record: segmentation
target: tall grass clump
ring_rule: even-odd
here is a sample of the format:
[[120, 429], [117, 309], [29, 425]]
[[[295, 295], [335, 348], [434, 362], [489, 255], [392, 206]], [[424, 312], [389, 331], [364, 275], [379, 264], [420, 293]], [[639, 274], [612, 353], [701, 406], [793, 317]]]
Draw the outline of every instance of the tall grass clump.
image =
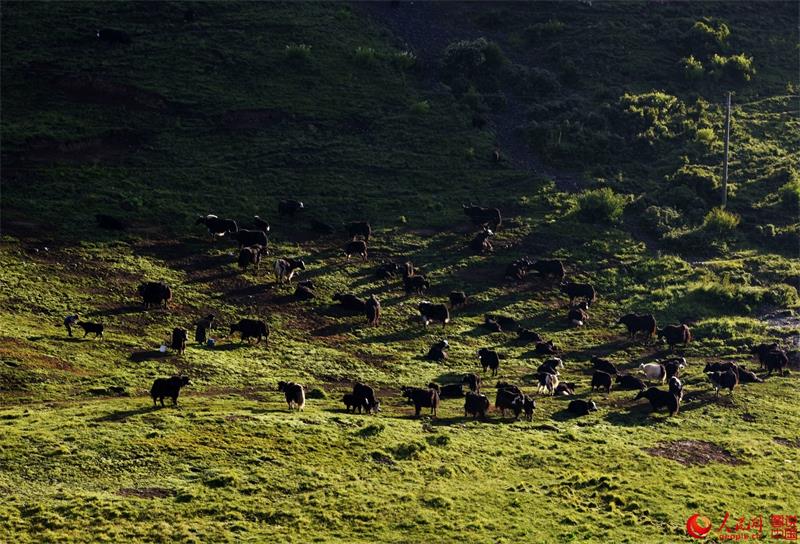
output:
[[311, 46], [306, 44], [290, 44], [285, 46], [284, 55], [285, 59], [293, 63], [302, 64], [309, 62], [311, 58]]
[[716, 207], [707, 213], [703, 221], [702, 229], [706, 232], [717, 235], [722, 235], [729, 234], [735, 231], [741, 221], [739, 216], [720, 207]]
[[614, 223], [620, 220], [627, 202], [627, 198], [623, 195], [616, 194], [610, 187], [604, 187], [599, 189], [586, 191], [582, 193], [577, 197], [576, 206], [576, 214], [582, 221], [589, 222]]

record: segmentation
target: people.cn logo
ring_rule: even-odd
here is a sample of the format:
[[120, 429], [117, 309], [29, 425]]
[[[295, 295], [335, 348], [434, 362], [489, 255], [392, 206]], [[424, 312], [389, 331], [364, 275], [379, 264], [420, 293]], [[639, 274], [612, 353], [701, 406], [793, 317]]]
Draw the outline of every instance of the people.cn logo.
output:
[[688, 518], [686, 525], [687, 532], [692, 538], [699, 539], [705, 538], [711, 529], [711, 520], [708, 518], [699, 514], [694, 514]]

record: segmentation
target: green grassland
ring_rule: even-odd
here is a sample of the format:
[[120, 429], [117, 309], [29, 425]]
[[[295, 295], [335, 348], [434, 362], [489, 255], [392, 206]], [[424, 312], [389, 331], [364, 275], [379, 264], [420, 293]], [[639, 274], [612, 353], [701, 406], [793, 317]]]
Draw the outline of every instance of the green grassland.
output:
[[[748, 346], [771, 338], [797, 350], [798, 319], [769, 317], [799, 307], [797, 6], [789, 3], [578, 3], [387, 5], [304, 3], [2, 3], [2, 232], [0, 266], [0, 542], [513, 542], [684, 542], [686, 517], [698, 511], [719, 523], [727, 510], [734, 517], [799, 513], [800, 442], [797, 370], [715, 397], [702, 370], [707, 361], [733, 361], [757, 368]], [[480, 326], [489, 311], [513, 316], [563, 348], [563, 380], [578, 382], [578, 397], [595, 399], [600, 411], [581, 419], [567, 416], [568, 399], [538, 395], [533, 421], [464, 419], [461, 400], [444, 400], [438, 418], [417, 418], [399, 395], [399, 386], [458, 380], [463, 373], [479, 371], [476, 349], [494, 347], [504, 356], [496, 381], [512, 381], [533, 395], [539, 357], [508, 333], [489, 334]], [[683, 375], [686, 395], [679, 415], [654, 414], [629, 391], [590, 394], [591, 355], [607, 356], [627, 371], [670, 354], [665, 346], [628, 340], [615, 320], [628, 311], [653, 312], [660, 323], [690, 322], [696, 340], [678, 352], [690, 361]], [[506, 264], [521, 256], [563, 259], [570, 277], [592, 282], [600, 295], [584, 328], [568, 326], [566, 299], [552, 282], [533, 279], [517, 284], [502, 279]], [[194, 219], [205, 212], [247, 221], [256, 213], [272, 221], [271, 254], [258, 271], [237, 269], [234, 244], [224, 238], [212, 241]], [[460, 209], [468, 201], [500, 207], [505, 218], [490, 255], [476, 256], [466, 247], [474, 232]], [[369, 218], [375, 231], [368, 263], [344, 258], [345, 232], [320, 236], [308, 228], [311, 217], [333, 224]], [[708, 213], [718, 204], [724, 93], [734, 91], [730, 209], [739, 223]], [[157, 352], [174, 326], [188, 327], [208, 312], [217, 314], [216, 348], [189, 346], [184, 356]], [[275, 256], [303, 256], [318, 298], [297, 303], [292, 287], [275, 285], [269, 264]], [[412, 260], [432, 281], [425, 297], [404, 295], [400, 280], [376, 280], [373, 267], [388, 258]], [[415, 307], [423, 299], [442, 301], [456, 288], [471, 296], [445, 329], [421, 326]], [[337, 311], [330, 298], [342, 290], [381, 298], [384, 314], [379, 328]], [[375, 385], [384, 410], [376, 416], [347, 414], [339, 399], [357, 379]], [[177, 407], [153, 408], [147, 392], [154, 378], [180, 372], [192, 378]], [[242, 317], [260, 317], [272, 327], [269, 345], [250, 346], [226, 335], [228, 325]], [[135, 288], [142, 280], [165, 280], [175, 292], [169, 309], [142, 310]], [[68, 338], [60, 323], [71, 311], [107, 326], [104, 339]], [[310, 393], [304, 412], [289, 413], [276, 381], [300, 380]], [[478, 36], [489, 41], [458, 46], [485, 60], [454, 73], [444, 46]], [[517, 138], [538, 166], [529, 169], [510, 147], [499, 165], [490, 160], [494, 147]], [[446, 39], [405, 18], [411, 9], [434, 10]], [[123, 28], [133, 36], [129, 46], [98, 44], [94, 28]], [[294, 220], [276, 216], [279, 199], [303, 199], [308, 209]], [[422, 359], [431, 343], [445, 336], [451, 345], [446, 362]], [[99, 212], [127, 221], [125, 232], [100, 230], [94, 221]], [[743, 54], [753, 63], [717, 60]], [[195, 22], [183, 21], [188, 6], [195, 10]], [[684, 67], [690, 55], [704, 68]]]

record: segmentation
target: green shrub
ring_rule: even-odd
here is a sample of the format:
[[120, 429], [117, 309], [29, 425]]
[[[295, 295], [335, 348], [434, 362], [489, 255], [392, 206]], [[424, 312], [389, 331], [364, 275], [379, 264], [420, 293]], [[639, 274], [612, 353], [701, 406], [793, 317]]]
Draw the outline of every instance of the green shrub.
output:
[[368, 47], [360, 46], [355, 49], [354, 54], [354, 58], [357, 63], [363, 66], [370, 66], [375, 65], [378, 59], [378, 56], [374, 48]]
[[663, 236], [670, 231], [683, 225], [683, 220], [680, 212], [670, 207], [662, 207], [651, 205], [645, 209], [640, 218], [641, 223], [648, 231], [659, 236]]
[[731, 233], [736, 229], [740, 221], [740, 217], [733, 213], [729, 212], [722, 208], [716, 207], [707, 213], [704, 219], [702, 227], [704, 231], [720, 235]]
[[429, 113], [431, 108], [430, 103], [426, 100], [416, 102], [411, 105], [410, 108], [411, 113], [421, 115]]
[[724, 23], [718, 22], [715, 29], [711, 20], [708, 19], [695, 22], [687, 34], [687, 41], [692, 45], [703, 50], [707, 50], [712, 47], [724, 47], [730, 35], [730, 28]]
[[307, 393], [307, 398], [312, 399], [323, 399], [327, 398], [327, 394], [323, 389], [319, 388], [313, 388]]
[[686, 186], [693, 190], [696, 194], [706, 199], [715, 198], [719, 193], [721, 185], [719, 178], [714, 172], [712, 168], [707, 166], [701, 165], [686, 164], [680, 167], [668, 180], [672, 183]]
[[382, 433], [385, 429], [385, 425], [379, 423], [369, 425], [359, 430], [356, 434], [362, 437], [369, 437], [376, 436]]
[[305, 63], [309, 61], [311, 57], [311, 46], [306, 44], [290, 44], [285, 47], [284, 55], [287, 60], [298, 63]]
[[606, 187], [598, 189], [586, 191], [578, 195], [576, 211], [578, 216], [582, 221], [593, 222], [605, 222], [610, 223], [617, 222], [621, 217], [627, 202], [627, 198], [623, 195], [616, 194], [611, 188]]
[[712, 76], [717, 79], [727, 79], [735, 81], [750, 81], [757, 71], [753, 66], [753, 59], [743, 54], [726, 57], [715, 54], [711, 56], [710, 60]]
[[622, 96], [620, 103], [623, 113], [632, 126], [635, 138], [652, 144], [659, 140], [673, 138], [681, 132], [686, 115], [686, 107], [677, 97], [658, 91], [636, 95], [627, 93]]
[[566, 24], [556, 19], [551, 19], [546, 22], [532, 24], [526, 27], [523, 33], [525, 39], [530, 43], [535, 44], [550, 38], [564, 31]]
[[683, 67], [684, 76], [689, 80], [698, 80], [702, 78], [705, 72], [702, 62], [691, 55], [689, 57], [681, 59], [681, 63]]
[[417, 60], [415, 55], [409, 51], [395, 52], [391, 57], [391, 62], [397, 67], [402, 70], [407, 70], [415, 66]]
[[800, 206], [800, 177], [795, 173], [793, 173], [792, 179], [782, 186], [780, 188], [778, 192], [780, 197], [781, 204], [786, 208], [796, 214]]
[[699, 142], [703, 144], [709, 148], [713, 147], [717, 140], [715, 132], [712, 128], [701, 128], [696, 130], [695, 135], [695, 141]]

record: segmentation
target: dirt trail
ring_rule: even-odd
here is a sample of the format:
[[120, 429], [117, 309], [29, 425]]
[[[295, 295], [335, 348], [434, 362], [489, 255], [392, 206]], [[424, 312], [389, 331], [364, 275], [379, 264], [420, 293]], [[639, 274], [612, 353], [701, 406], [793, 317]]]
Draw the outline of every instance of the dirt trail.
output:
[[[514, 63], [525, 64], [525, 59], [515, 57], [507, 45], [507, 36], [503, 31], [480, 29], [457, 13], [460, 8], [459, 3], [439, 2], [355, 2], [356, 8], [379, 24], [388, 28], [402, 45], [416, 55], [422, 67], [422, 79], [428, 93], [449, 93], [439, 81], [437, 64], [445, 47], [453, 41], [484, 37], [499, 44]], [[579, 176], [545, 167], [540, 159], [530, 148], [517, 128], [525, 118], [527, 105], [518, 98], [509, 86], [502, 89], [508, 103], [503, 110], [489, 113], [489, 125], [495, 135], [496, 142], [503, 156], [513, 167], [553, 179], [560, 190], [572, 192], [579, 190], [585, 183]]]

